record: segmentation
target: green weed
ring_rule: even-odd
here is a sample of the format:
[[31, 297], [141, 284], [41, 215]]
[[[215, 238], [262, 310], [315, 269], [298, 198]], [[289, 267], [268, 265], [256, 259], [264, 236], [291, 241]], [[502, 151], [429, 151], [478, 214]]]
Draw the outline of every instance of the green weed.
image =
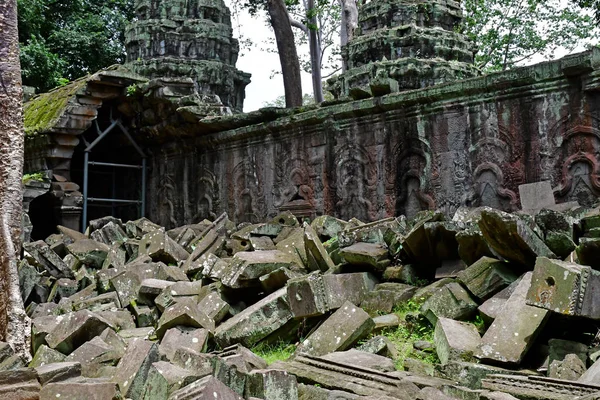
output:
[[282, 342], [273, 345], [265, 344], [260, 344], [253, 348], [252, 352], [257, 355], [264, 359], [267, 363], [269, 365], [277, 361], [284, 361], [288, 359], [294, 353], [296, 349], [295, 345]]

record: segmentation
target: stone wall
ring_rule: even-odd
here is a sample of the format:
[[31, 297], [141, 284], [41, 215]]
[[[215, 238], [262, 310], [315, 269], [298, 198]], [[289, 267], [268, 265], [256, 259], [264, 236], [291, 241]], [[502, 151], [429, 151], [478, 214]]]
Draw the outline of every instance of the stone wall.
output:
[[198, 132], [195, 138], [171, 138], [152, 149], [149, 218], [168, 227], [213, 217], [226, 210], [235, 221], [261, 221], [285, 209], [307, 216], [328, 214], [367, 221], [400, 214], [413, 215], [419, 210], [440, 209], [450, 214], [462, 205], [473, 206], [486, 205], [506, 210], [520, 209], [518, 185], [550, 179], [558, 202], [574, 200], [586, 205], [594, 203], [600, 193], [599, 169], [600, 131], [599, 73], [600, 49], [556, 61], [438, 86], [357, 101], [339, 103], [289, 115], [272, 121], [219, 132], [219, 126], [245, 125], [234, 117], [193, 122], [185, 129]]

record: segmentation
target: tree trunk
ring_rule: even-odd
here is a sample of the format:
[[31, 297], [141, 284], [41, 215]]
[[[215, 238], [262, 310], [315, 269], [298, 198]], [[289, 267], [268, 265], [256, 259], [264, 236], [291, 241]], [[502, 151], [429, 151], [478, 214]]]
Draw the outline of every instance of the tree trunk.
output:
[[22, 218], [22, 179], [24, 135], [22, 109], [22, 88], [19, 55], [17, 20], [17, 0], [1, 0], [0, 5], [0, 340], [10, 343], [17, 352], [29, 360], [28, 338], [30, 330], [29, 321], [25, 313], [20, 292], [17, 267], [21, 244], [20, 237]]
[[275, 35], [283, 76], [286, 104], [287, 108], [302, 106], [302, 91], [300, 70], [300, 66], [289, 16], [285, 4], [283, 0], [267, 0], [267, 9]]
[[306, 9], [308, 18], [309, 40], [311, 66], [313, 89], [315, 103], [320, 103], [324, 101], [322, 84], [321, 63], [321, 46], [319, 38], [318, 25], [316, 14], [314, 10], [315, 6], [315, 0], [307, 0], [307, 9]]
[[[342, 48], [347, 45], [349, 41], [353, 38], [354, 34], [354, 30], [358, 27], [358, 9], [356, 0], [337, 0], [340, 4], [342, 10], [341, 11], [341, 46]], [[346, 60], [343, 60], [342, 70], [345, 71], [347, 70], [347, 65]]]

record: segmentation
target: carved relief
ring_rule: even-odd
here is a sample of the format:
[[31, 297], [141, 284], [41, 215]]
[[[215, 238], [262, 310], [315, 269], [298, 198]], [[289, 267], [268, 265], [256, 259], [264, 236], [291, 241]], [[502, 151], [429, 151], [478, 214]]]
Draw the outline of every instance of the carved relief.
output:
[[426, 183], [426, 177], [430, 174], [431, 168], [431, 151], [428, 143], [421, 139], [416, 139], [404, 144], [398, 144], [394, 150], [394, 158], [396, 161], [394, 175], [396, 176], [398, 193], [396, 201], [396, 214], [399, 215], [403, 214], [410, 218], [414, 217], [419, 211], [421, 211], [435, 208], [435, 201], [424, 190]]
[[277, 168], [275, 168], [275, 183], [272, 190], [274, 205], [280, 212], [285, 211], [289, 211], [299, 217], [315, 217], [315, 208], [314, 191], [311, 186], [311, 182], [309, 168], [307, 161], [309, 156], [303, 152], [299, 155], [295, 157], [288, 151], [278, 145], [277, 156]]
[[260, 163], [257, 163], [254, 154], [250, 159], [246, 159], [238, 163], [234, 168], [232, 173], [233, 179], [233, 199], [232, 203], [235, 207], [234, 214], [236, 222], [248, 222], [257, 223], [263, 220], [266, 215], [266, 206], [264, 200], [264, 191], [262, 179], [262, 168]]
[[205, 168], [201, 168], [199, 177], [196, 182], [197, 198], [197, 211], [193, 218], [194, 222], [198, 222], [204, 219], [208, 219], [213, 220], [217, 218], [216, 208], [216, 204], [218, 197], [218, 187], [215, 176], [212, 172]]
[[350, 219], [354, 217], [366, 220], [377, 220], [375, 208], [370, 200], [366, 195], [374, 191], [376, 186], [377, 178], [374, 161], [371, 160], [367, 151], [361, 146], [355, 143], [347, 143], [340, 149], [336, 151], [335, 166], [335, 192], [338, 200], [335, 207], [342, 219]]
[[580, 205], [590, 206], [597, 202], [597, 199], [600, 195], [600, 173], [599, 169], [600, 151], [600, 131], [595, 127], [600, 125], [600, 120], [588, 114], [570, 115], [563, 118], [550, 129], [547, 143], [542, 152], [542, 167], [551, 171], [550, 178], [553, 184], [555, 196], [558, 202], [578, 201]]
[[175, 190], [176, 185], [173, 174], [169, 170], [169, 165], [173, 165], [165, 154], [164, 163], [160, 163], [160, 174], [158, 180], [158, 198], [160, 199], [159, 210], [159, 214], [161, 218], [161, 225], [170, 226], [175, 227], [178, 223], [175, 214], [175, 203], [174, 203], [176, 188]]

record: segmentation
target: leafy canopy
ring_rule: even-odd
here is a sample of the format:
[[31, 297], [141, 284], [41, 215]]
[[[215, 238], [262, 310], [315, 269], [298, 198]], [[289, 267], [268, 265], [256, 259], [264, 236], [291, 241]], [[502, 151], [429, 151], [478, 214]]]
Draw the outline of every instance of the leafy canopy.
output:
[[125, 62], [124, 30], [127, 21], [133, 19], [133, 0], [18, 0], [19, 34], [23, 80], [25, 85], [33, 86], [39, 91], [46, 91], [69, 80], [73, 80], [116, 63]]
[[572, 51], [577, 47], [597, 39], [597, 31], [593, 15], [578, 4], [566, 4], [559, 0], [465, 0], [463, 4], [465, 21], [462, 28], [464, 32], [477, 45], [476, 65], [485, 71], [504, 70], [536, 58], [553, 59], [557, 49], [564, 48], [568, 51]]

